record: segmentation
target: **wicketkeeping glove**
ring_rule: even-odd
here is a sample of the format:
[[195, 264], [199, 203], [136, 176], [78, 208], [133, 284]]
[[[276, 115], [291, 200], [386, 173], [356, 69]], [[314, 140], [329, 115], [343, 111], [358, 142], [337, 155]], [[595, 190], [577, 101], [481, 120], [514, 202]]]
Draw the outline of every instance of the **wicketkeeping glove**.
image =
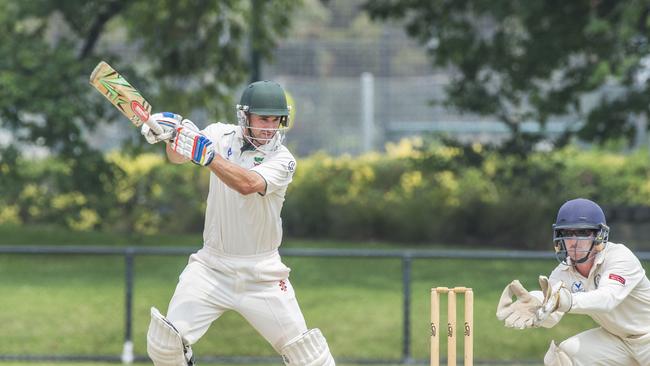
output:
[[534, 324], [539, 325], [545, 321], [550, 315], [552, 313], [556, 311], [563, 312], [569, 312], [572, 306], [572, 295], [570, 291], [562, 281], [559, 281], [552, 286], [551, 287], [547, 276], [539, 276], [539, 283], [543, 293], [544, 293], [544, 301], [541, 307], [536, 311]]
[[175, 136], [171, 144], [173, 150], [183, 156], [188, 158], [193, 162], [199, 165], [205, 166], [210, 164], [213, 159], [215, 154], [214, 145], [210, 139], [201, 133], [200, 133], [198, 128], [189, 120], [185, 119], [181, 123], [176, 129]]
[[[504, 321], [504, 325], [507, 327], [522, 329], [533, 327], [536, 311], [541, 308], [542, 302], [534, 296], [528, 292], [518, 280], [514, 280], [509, 285], [505, 287], [497, 307], [496, 315], [499, 320]], [[513, 296], [517, 297], [515, 302], [512, 301]]]
[[151, 117], [163, 130], [163, 134], [156, 134], [146, 123], [141, 126], [141, 133], [149, 144], [154, 144], [163, 141], [170, 141], [174, 136], [176, 127], [180, 125], [183, 119], [180, 115], [169, 112], [155, 113]]

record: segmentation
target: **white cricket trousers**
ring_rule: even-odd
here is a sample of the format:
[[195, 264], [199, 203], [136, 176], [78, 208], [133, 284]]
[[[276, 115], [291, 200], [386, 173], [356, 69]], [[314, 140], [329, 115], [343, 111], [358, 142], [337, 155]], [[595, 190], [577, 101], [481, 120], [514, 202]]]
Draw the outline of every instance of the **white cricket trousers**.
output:
[[189, 344], [194, 344], [204, 335], [211, 323], [217, 319], [228, 310], [234, 310], [244, 317], [273, 347], [278, 352], [286, 343], [307, 331], [305, 320], [297, 302], [293, 287], [288, 279], [290, 269], [282, 263], [278, 251], [252, 256], [227, 256], [204, 247], [196, 253], [191, 255], [188, 264], [179, 277], [179, 281], [169, 305], [166, 318], [170, 320]]
[[646, 366], [650, 365], [650, 334], [623, 339], [608, 332], [602, 328], [599, 327], [585, 331], [567, 339], [560, 344], [560, 348], [566, 352], [572, 360], [575, 366]]

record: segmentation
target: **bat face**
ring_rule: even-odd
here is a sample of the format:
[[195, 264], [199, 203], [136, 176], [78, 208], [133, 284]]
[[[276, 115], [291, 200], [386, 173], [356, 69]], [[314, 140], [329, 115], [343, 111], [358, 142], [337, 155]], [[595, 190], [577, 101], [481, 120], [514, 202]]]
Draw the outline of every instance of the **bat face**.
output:
[[94, 87], [101, 93], [137, 127], [140, 127], [143, 123], [147, 123], [155, 132], [162, 131], [159, 125], [150, 120], [151, 106], [136, 88], [132, 85], [106, 62], [101, 61], [95, 68], [91, 74], [89, 82]]

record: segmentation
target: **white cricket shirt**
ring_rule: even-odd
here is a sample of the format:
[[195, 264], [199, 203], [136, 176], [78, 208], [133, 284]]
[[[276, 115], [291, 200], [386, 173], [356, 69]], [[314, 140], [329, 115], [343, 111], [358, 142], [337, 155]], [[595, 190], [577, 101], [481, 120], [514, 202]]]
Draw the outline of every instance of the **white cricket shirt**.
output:
[[267, 184], [265, 195], [256, 194], [242, 195], [225, 184], [213, 173], [211, 172], [204, 228], [204, 246], [214, 252], [238, 256], [256, 255], [273, 251], [280, 247], [282, 236], [282, 223], [280, 215], [286, 191], [292, 179], [296, 164], [295, 159], [285, 146], [280, 146], [274, 150], [262, 145], [262, 151], [256, 149], [241, 151], [245, 141], [240, 126], [215, 122], [202, 131], [215, 145], [216, 152], [229, 161], [242, 167], [256, 172], [262, 176]]
[[[551, 284], [561, 280], [569, 287], [572, 293], [572, 303], [571, 314], [583, 314], [588, 315], [608, 332], [623, 338], [636, 337], [650, 333], [650, 283], [638, 258], [625, 245], [613, 243], [607, 243], [604, 250], [596, 255], [594, 264], [587, 279], [579, 274], [573, 267], [562, 265], [557, 266], [548, 278]], [[561, 316], [555, 316], [551, 323], [543, 326], [548, 326], [560, 320]]]

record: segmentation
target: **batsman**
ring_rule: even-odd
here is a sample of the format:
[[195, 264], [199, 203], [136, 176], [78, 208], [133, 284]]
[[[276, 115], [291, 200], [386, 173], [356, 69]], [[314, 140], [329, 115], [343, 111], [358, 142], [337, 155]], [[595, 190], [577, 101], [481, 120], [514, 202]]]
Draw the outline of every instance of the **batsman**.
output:
[[283, 358], [286, 365], [299, 366], [335, 366], [334, 361], [325, 338], [319, 329], [308, 329], [289, 278], [290, 269], [283, 263], [278, 252], [282, 237], [282, 223], [280, 215], [286, 191], [296, 168], [295, 158], [282, 143], [289, 124], [290, 110], [284, 89], [274, 81], [258, 81], [246, 87], [236, 108], [238, 125], [215, 123], [201, 131], [190, 121], [174, 113], [159, 113], [152, 116], [164, 132], [156, 134], [148, 125], [142, 125], [141, 132], [150, 144], [165, 141], [168, 160], [176, 164], [191, 162], [211, 170], [203, 237], [203, 247], [191, 256], [179, 279], [165, 316], [152, 307], [147, 339], [147, 351], [155, 366], [189, 366], [195, 364], [191, 346], [205, 334], [211, 324], [227, 311], [234, 310], [243, 316], [270, 344]]
[[505, 288], [497, 308], [497, 316], [506, 326], [521, 329], [533, 327], [553, 327], [567, 314], [581, 314], [590, 316], [599, 326], [571, 337], [557, 345], [552, 341], [544, 359], [544, 364], [548, 366], [641, 366], [650, 365], [650, 283], [638, 258], [625, 245], [609, 242], [609, 228], [606, 223], [604, 212], [598, 204], [586, 199], [578, 198], [565, 203], [560, 208], [553, 229], [553, 239], [557, 257], [560, 263], [548, 277], [539, 276], [540, 291], [527, 291], [516, 279]]

